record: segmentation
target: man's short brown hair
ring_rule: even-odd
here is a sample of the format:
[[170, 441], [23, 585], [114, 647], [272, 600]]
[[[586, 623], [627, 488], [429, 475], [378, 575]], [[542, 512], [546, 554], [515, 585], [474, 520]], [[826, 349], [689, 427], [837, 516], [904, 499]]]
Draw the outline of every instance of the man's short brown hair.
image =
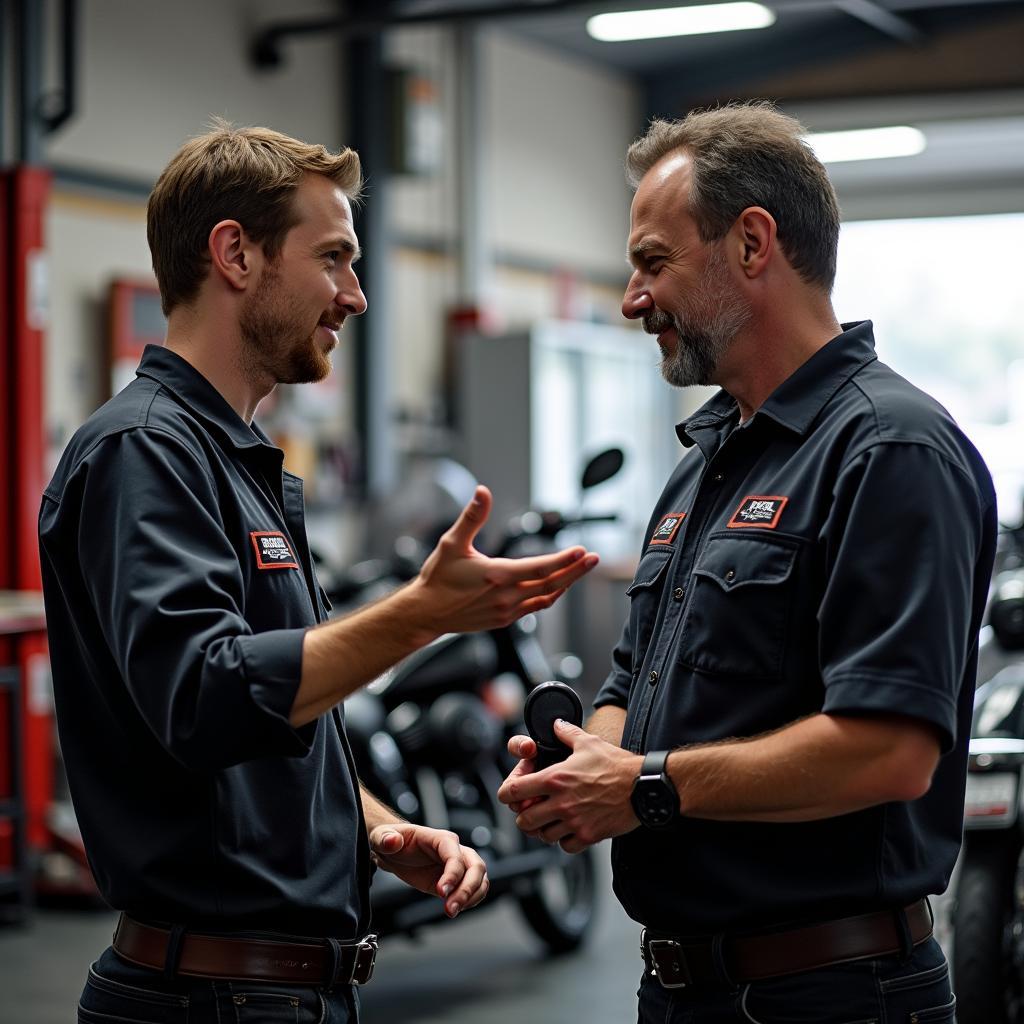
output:
[[250, 238], [261, 244], [269, 261], [277, 257], [287, 232], [298, 220], [292, 199], [305, 173], [321, 174], [335, 182], [350, 200], [358, 199], [362, 184], [358, 154], [347, 148], [334, 155], [323, 146], [307, 144], [267, 128], [253, 127], [238, 128], [216, 118], [209, 132], [190, 140], [176, 154], [160, 176], [150, 196], [147, 211], [147, 234], [164, 314], [195, 299], [209, 268], [208, 239], [213, 226], [223, 219], [238, 220]]
[[708, 242], [723, 238], [744, 208], [762, 206], [776, 219], [779, 243], [790, 264], [805, 280], [830, 291], [835, 277], [840, 215], [836, 195], [823, 165], [803, 138], [807, 130], [795, 119], [780, 112], [765, 100], [691, 112], [682, 120], [653, 120], [645, 134], [631, 145], [626, 158], [627, 175], [634, 190], [647, 172], [667, 154], [681, 149], [692, 159], [693, 170], [689, 206], [703, 241]]

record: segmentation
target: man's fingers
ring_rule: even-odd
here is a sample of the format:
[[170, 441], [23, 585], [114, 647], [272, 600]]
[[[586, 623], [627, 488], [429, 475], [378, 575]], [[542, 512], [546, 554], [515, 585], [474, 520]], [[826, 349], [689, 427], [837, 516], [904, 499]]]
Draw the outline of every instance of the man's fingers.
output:
[[519, 583], [517, 593], [520, 598], [532, 598], [552, 594], [557, 595], [570, 587], [597, 565], [599, 561], [598, 555], [588, 554], [568, 566], [548, 576]]
[[581, 728], [569, 722], [559, 718], [554, 721], [554, 731], [558, 739], [567, 746], [574, 750], [578, 741], [583, 738], [589, 735]]
[[473, 498], [463, 509], [455, 523], [448, 530], [448, 536], [462, 546], [467, 547], [471, 546], [474, 539], [487, 520], [492, 506], [492, 497], [490, 491], [485, 487], [481, 485], [476, 488]]
[[404, 839], [400, 832], [389, 826], [378, 826], [372, 830], [369, 838], [372, 851], [386, 856], [395, 854], [404, 847]]
[[[532, 761], [537, 752], [537, 746], [533, 738], [523, 735], [515, 735], [508, 742], [508, 753], [524, 761]], [[517, 765], [512, 774], [527, 774], [533, 771], [532, 763], [529, 767]]]
[[531, 770], [526, 770], [526, 766], [532, 766], [532, 761], [520, 761], [502, 784], [498, 791], [498, 798], [501, 803], [509, 804], [547, 795], [547, 777], [545, 772], [538, 772]]
[[546, 555], [512, 559], [504, 558], [492, 559], [487, 576], [495, 585], [505, 585], [518, 582], [531, 582], [544, 579], [581, 561], [585, 563], [587, 568], [592, 568], [599, 560], [596, 554], [588, 553], [585, 548], [577, 546]]
[[446, 911], [451, 917], [455, 917], [459, 912], [480, 902], [486, 892], [480, 892], [486, 881], [486, 866], [480, 857], [473, 851], [462, 847], [464, 873], [462, 881], [446, 903]]
[[544, 838], [546, 829], [561, 822], [558, 812], [554, 812], [546, 806], [547, 801], [540, 801], [530, 805], [528, 809], [519, 814], [516, 819], [516, 825], [522, 832]]
[[450, 833], [444, 833], [436, 845], [436, 851], [439, 858], [444, 864], [444, 869], [437, 883], [436, 889], [439, 895], [447, 899], [451, 897], [462, 881], [466, 870], [462, 855], [462, 848], [456, 836]]

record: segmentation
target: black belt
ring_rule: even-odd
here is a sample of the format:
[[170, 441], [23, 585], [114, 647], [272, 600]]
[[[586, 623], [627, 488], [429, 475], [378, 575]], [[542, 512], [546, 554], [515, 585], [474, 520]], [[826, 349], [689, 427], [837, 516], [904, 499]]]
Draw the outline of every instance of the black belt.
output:
[[672, 989], [730, 981], [740, 984], [803, 972], [855, 960], [904, 952], [929, 938], [934, 924], [927, 900], [923, 899], [901, 910], [882, 911], [822, 922], [787, 930], [740, 936], [725, 936], [703, 941], [667, 936], [644, 929], [641, 939], [641, 949], [646, 971], [665, 988]]
[[[369, 935], [355, 944], [332, 943], [326, 940], [316, 943], [243, 938], [186, 932], [181, 938], [172, 969], [175, 974], [212, 979], [266, 981], [313, 985], [364, 984], [372, 978], [378, 946], [377, 935]], [[173, 933], [169, 930], [145, 924], [121, 914], [113, 939], [113, 948], [123, 958], [139, 965], [163, 971], [167, 968], [168, 955]]]

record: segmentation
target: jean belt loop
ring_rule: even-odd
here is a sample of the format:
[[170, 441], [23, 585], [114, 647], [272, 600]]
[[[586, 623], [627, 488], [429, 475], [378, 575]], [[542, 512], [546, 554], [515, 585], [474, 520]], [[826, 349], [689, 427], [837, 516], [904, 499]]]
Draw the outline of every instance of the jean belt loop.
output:
[[186, 930], [183, 925], [173, 925], [170, 930], [167, 943], [163, 973], [164, 978], [169, 981], [173, 980], [177, 973]]
[[737, 982], [730, 976], [726, 962], [725, 951], [726, 935], [719, 933], [712, 938], [712, 958], [716, 972], [721, 980], [728, 988], [733, 989], [738, 987]]
[[900, 961], [901, 965], [908, 963], [913, 955], [914, 945], [905, 908], [901, 907], [894, 911], [894, 917], [900, 943]]
[[341, 968], [341, 961], [342, 957], [341, 944], [336, 938], [328, 937], [324, 940], [328, 951], [328, 957], [324, 980], [327, 992], [331, 992], [338, 981], [338, 975]]

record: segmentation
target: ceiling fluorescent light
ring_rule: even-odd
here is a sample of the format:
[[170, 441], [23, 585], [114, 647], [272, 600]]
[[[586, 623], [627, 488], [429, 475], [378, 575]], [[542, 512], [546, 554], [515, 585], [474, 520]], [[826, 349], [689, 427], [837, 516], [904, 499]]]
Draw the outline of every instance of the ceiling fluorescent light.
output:
[[726, 3], [609, 13], [594, 16], [587, 20], [586, 28], [590, 36], [600, 41], [612, 42], [763, 28], [772, 25], [776, 20], [774, 12], [761, 4], [753, 2]]
[[852, 161], [916, 156], [926, 149], [926, 138], [923, 132], [916, 128], [905, 126], [890, 127], [808, 134], [804, 139], [823, 163], [834, 163]]

